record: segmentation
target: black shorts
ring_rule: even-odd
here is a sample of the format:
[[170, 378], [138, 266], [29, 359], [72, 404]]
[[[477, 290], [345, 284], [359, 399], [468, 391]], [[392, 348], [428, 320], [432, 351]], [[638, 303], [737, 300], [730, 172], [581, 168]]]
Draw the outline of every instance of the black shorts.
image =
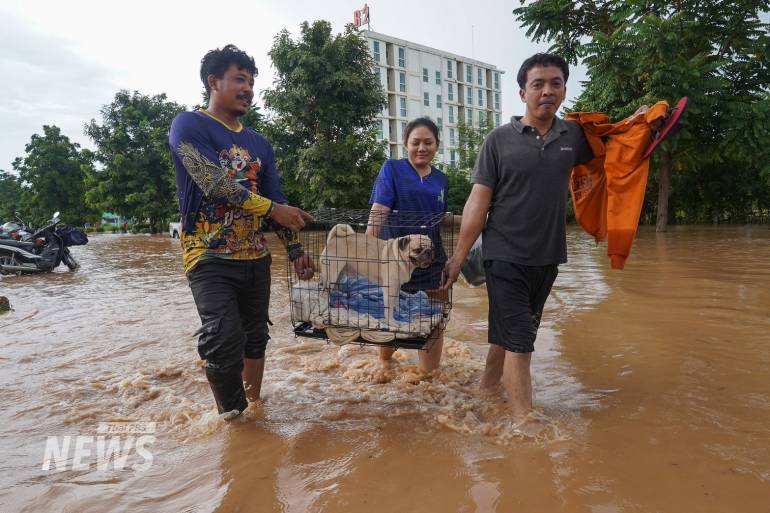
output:
[[490, 343], [504, 347], [508, 351], [519, 353], [529, 353], [534, 351], [534, 345], [544, 306], [558, 272], [558, 265], [536, 266], [528, 266], [494, 260], [484, 261], [489, 307], [489, 324], [488, 339]]
[[268, 327], [269, 319], [270, 276], [271, 256], [267, 256], [254, 260], [235, 260], [220, 258], [212, 258], [200, 261], [187, 275], [202, 325], [199, 331], [198, 351], [201, 359], [206, 360], [207, 367], [224, 371], [240, 366], [243, 358], [263, 358], [269, 337]]

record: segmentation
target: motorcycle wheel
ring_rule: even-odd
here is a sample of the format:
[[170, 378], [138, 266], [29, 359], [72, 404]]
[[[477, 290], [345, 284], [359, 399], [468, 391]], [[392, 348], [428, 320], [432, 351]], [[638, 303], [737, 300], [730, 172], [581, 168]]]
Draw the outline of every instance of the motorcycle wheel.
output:
[[75, 259], [69, 252], [70, 251], [65, 251], [62, 257], [62, 261], [69, 269], [73, 271], [79, 268], [79, 263]]
[[16, 265], [15, 257], [12, 253], [11, 255], [0, 255], [0, 275], [15, 275], [20, 276], [22, 273], [19, 271], [6, 271], [2, 270], [2, 265]]

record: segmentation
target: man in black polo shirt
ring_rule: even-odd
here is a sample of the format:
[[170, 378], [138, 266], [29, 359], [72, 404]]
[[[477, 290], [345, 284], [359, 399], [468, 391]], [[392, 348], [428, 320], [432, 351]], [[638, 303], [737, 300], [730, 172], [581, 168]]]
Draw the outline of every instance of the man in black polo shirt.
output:
[[566, 262], [566, 202], [570, 172], [574, 166], [591, 160], [593, 156], [580, 125], [555, 117], [565, 97], [569, 69], [565, 60], [557, 55], [537, 54], [523, 62], [517, 76], [521, 99], [526, 105], [525, 115], [497, 128], [489, 133], [480, 150], [472, 176], [473, 188], [464, 208], [460, 236], [453, 256], [446, 264], [445, 288], [453, 284], [473, 243], [484, 228], [483, 255], [489, 301], [489, 351], [481, 387], [494, 391], [501, 381], [508, 395], [515, 423], [523, 433], [535, 433], [540, 427], [532, 417], [533, 408], [530, 364], [543, 307], [558, 272], [558, 265]]

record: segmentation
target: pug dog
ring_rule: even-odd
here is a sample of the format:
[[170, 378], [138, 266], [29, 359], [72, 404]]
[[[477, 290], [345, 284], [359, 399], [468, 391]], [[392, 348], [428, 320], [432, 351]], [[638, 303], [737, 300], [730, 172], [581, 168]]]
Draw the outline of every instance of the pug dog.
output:
[[434, 253], [431, 240], [427, 235], [417, 234], [404, 236], [393, 239], [385, 240], [355, 232], [351, 226], [344, 224], [337, 224], [329, 232], [326, 246], [321, 255], [320, 281], [323, 287], [328, 289], [330, 284], [337, 283], [342, 273], [365, 276], [372, 282], [388, 288], [383, 295], [386, 319], [390, 322], [394, 310], [399, 307], [399, 296], [401, 286], [410, 280], [412, 272], [418, 268], [428, 268], [433, 261]]

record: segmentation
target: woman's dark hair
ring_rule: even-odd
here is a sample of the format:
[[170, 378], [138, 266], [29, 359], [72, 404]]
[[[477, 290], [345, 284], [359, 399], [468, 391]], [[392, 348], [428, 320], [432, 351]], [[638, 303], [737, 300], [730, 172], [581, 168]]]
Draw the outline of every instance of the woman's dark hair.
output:
[[427, 128], [431, 131], [434, 136], [436, 140], [436, 144], [438, 145], [440, 141], [439, 135], [439, 131], [437, 126], [430, 118], [426, 117], [419, 117], [409, 122], [406, 126], [403, 137], [403, 142], [406, 146], [408, 141], [409, 136], [414, 129], [419, 127], [423, 127]]
[[566, 84], [569, 76], [569, 67], [565, 59], [558, 55], [545, 53], [537, 53], [524, 61], [519, 70], [517, 76], [517, 81], [521, 89], [525, 89], [527, 80], [528, 71], [534, 67], [539, 66], [545, 67], [550, 66], [554, 66], [560, 68], [563, 74], [565, 84]]
[[235, 46], [236, 45], [229, 44], [221, 49], [209, 50], [201, 61], [200, 76], [208, 95], [210, 91], [207, 78], [211, 74], [220, 79], [223, 78], [225, 72], [232, 64], [236, 64], [238, 68], [247, 71], [256, 77], [258, 72], [254, 59], [246, 53]]

